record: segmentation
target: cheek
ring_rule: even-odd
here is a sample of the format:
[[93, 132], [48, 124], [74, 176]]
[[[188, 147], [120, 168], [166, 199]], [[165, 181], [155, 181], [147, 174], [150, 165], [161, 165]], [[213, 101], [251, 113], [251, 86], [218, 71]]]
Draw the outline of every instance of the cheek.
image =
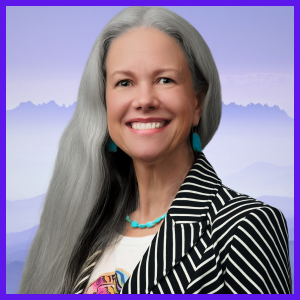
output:
[[107, 96], [106, 98], [107, 110], [107, 116], [108, 128], [110, 133], [115, 130], [120, 114], [120, 107], [117, 105], [116, 104], [117, 102], [115, 98], [110, 96]]
[[191, 97], [186, 93], [180, 90], [178, 90], [174, 92], [176, 93], [169, 94], [166, 103], [169, 109], [176, 117], [178, 121], [180, 121], [182, 126], [191, 126], [193, 118], [193, 105]]
[[122, 121], [125, 115], [128, 110], [128, 106], [126, 102], [121, 99], [116, 95], [110, 94], [106, 96], [107, 114], [107, 116], [108, 128], [111, 135], [116, 135], [118, 131], [119, 132], [120, 128], [122, 125]]
[[173, 95], [173, 97], [169, 103], [170, 103], [170, 109], [172, 109], [173, 113], [176, 117], [176, 126], [174, 126], [175, 133], [174, 138], [177, 141], [183, 142], [189, 139], [190, 133], [192, 127], [194, 108], [193, 110], [193, 105], [192, 100], [189, 94], [188, 94], [181, 92], [182, 93], [177, 93]]

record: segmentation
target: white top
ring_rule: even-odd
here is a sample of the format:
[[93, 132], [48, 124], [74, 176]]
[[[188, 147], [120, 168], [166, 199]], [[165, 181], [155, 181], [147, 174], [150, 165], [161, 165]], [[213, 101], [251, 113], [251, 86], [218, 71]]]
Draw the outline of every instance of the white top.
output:
[[100, 259], [96, 264], [90, 277], [84, 292], [86, 294], [118, 294], [129, 277], [130, 277], [136, 266], [142, 258], [147, 249], [150, 245], [154, 235], [151, 235], [143, 237], [128, 237], [119, 235], [116, 243], [106, 249]]

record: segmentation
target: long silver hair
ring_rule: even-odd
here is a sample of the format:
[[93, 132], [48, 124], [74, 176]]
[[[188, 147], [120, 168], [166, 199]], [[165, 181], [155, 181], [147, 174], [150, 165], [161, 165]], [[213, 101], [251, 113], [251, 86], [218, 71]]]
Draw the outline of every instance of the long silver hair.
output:
[[19, 293], [30, 294], [46, 294], [73, 293], [75, 289], [81, 291], [86, 282], [85, 270], [94, 258], [99, 259], [105, 248], [114, 240], [118, 233], [124, 233], [126, 215], [134, 211], [138, 206], [138, 186], [131, 158], [120, 149], [115, 153], [107, 152], [105, 146], [109, 137], [107, 122], [105, 94], [106, 82], [106, 59], [111, 43], [116, 39], [133, 28], [150, 27], [158, 29], [175, 39], [183, 50], [191, 72], [195, 91], [199, 91], [205, 86], [207, 90], [202, 114], [197, 130], [201, 140], [203, 150], [218, 129], [221, 117], [221, 90], [218, 72], [210, 50], [198, 31], [186, 20], [168, 9], [159, 7], [129, 7], [117, 14], [104, 28], [95, 42], [83, 73], [79, 89], [76, 109], [72, 118], [61, 136], [53, 173], [47, 192], [38, 230], [30, 248], [23, 272]]

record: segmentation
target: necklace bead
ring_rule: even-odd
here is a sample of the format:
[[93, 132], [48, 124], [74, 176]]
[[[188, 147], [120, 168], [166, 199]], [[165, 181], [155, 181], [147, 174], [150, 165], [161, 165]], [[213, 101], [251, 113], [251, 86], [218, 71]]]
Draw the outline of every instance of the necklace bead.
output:
[[133, 228], [140, 228], [142, 229], [148, 227], [146, 228], [150, 228], [152, 227], [156, 224], [158, 223], [166, 217], [167, 213], [165, 213], [165, 214], [158, 218], [153, 221], [150, 221], [145, 224], [140, 224], [136, 221], [130, 219], [128, 215], [126, 218], [126, 220], [130, 223]]

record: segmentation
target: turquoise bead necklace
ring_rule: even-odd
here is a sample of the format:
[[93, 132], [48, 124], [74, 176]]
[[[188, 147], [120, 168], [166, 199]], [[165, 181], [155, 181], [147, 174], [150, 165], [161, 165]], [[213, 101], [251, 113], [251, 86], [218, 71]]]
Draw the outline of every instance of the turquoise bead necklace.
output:
[[147, 228], [145, 227], [150, 228], [154, 226], [154, 225], [158, 223], [166, 217], [167, 213], [165, 213], [165, 214], [158, 218], [153, 221], [148, 222], [145, 224], [138, 224], [138, 222], [130, 219], [128, 215], [126, 218], [126, 220], [130, 223], [133, 228]]

